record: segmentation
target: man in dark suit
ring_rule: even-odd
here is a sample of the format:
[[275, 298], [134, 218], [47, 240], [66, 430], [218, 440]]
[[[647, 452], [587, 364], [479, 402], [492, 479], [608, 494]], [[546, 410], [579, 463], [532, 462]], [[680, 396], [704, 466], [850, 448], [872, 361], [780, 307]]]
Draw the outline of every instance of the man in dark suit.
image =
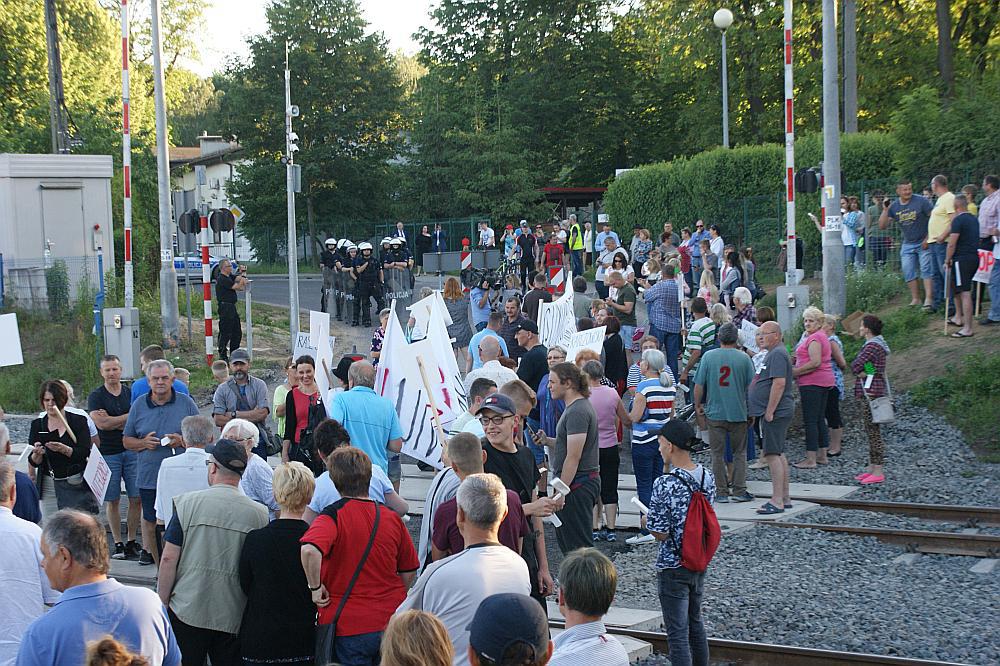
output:
[[432, 251], [437, 252], [443, 252], [447, 251], [447, 233], [442, 229], [440, 224], [436, 224], [432, 236]]
[[401, 238], [406, 246], [409, 247], [409, 241], [402, 222], [397, 222], [395, 230], [389, 238]]

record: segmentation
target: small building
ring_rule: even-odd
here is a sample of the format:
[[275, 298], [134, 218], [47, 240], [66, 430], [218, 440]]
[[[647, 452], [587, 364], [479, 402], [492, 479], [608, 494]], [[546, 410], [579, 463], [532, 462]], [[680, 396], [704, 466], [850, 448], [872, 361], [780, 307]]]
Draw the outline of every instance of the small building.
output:
[[0, 251], [3, 263], [2, 273], [5, 294], [16, 299], [19, 306], [33, 309], [48, 307], [45, 270], [59, 260], [65, 262], [69, 279], [70, 299], [75, 298], [78, 286], [84, 281], [95, 291], [99, 284], [98, 254], [103, 253], [103, 269], [105, 273], [114, 269], [111, 180], [113, 173], [113, 157], [103, 155], [26, 154], [0, 154]]

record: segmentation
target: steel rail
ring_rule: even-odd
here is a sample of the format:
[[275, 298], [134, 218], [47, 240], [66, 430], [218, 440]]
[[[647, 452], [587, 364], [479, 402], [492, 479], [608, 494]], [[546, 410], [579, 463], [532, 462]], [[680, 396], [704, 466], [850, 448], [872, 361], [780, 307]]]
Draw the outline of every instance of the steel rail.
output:
[[[831, 508], [850, 510], [860, 510], [899, 515], [910, 516], [926, 520], [959, 523], [974, 527], [1000, 526], [1000, 508], [983, 506], [951, 505], [941, 505], [935, 504], [858, 500], [843, 498], [821, 498], [793, 495], [791, 499], [808, 502]], [[771, 494], [759, 493], [755, 497], [769, 498]]]
[[911, 552], [980, 557], [997, 557], [1000, 553], [1000, 535], [954, 533], [850, 526], [776, 521], [757, 521], [758, 525], [790, 529], [810, 529], [861, 536], [871, 536], [883, 542], [905, 546]]

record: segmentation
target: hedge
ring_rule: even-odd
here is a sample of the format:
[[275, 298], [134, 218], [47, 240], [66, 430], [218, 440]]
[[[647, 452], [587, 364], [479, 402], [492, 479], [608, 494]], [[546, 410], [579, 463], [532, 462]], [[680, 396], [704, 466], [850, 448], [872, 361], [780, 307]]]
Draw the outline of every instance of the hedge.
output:
[[[696, 220], [719, 224], [723, 236], [741, 245], [753, 245], [761, 266], [771, 265], [778, 252], [778, 243], [784, 236], [785, 217], [784, 196], [784, 149], [782, 145], [767, 144], [726, 149], [721, 147], [686, 158], [642, 166], [621, 175], [610, 184], [603, 204], [612, 225], [619, 233], [629, 237], [635, 224], [659, 234], [665, 221], [672, 221], [676, 232], [683, 227], [693, 227]], [[841, 167], [851, 193], [851, 182], [889, 179], [894, 171], [893, 156], [898, 147], [895, 139], [887, 133], [871, 132], [841, 136]], [[819, 194], [797, 195], [796, 217], [798, 234], [807, 245], [807, 258], [819, 245], [818, 233], [805, 214], [819, 211]], [[796, 141], [796, 167], [819, 166], [822, 157], [822, 135], [813, 133]]]

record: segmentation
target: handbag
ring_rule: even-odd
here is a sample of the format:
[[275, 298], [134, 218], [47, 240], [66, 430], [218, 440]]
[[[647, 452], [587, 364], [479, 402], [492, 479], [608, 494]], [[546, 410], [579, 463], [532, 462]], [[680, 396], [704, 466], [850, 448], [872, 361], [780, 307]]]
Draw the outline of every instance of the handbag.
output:
[[873, 423], [878, 424], [889, 424], [894, 423], [895, 417], [891, 393], [887, 395], [875, 398], [868, 397], [869, 405], [871, 411]]
[[379, 502], [375, 502], [375, 516], [371, 534], [365, 550], [352, 576], [336, 610], [331, 624], [317, 625], [315, 649], [315, 666], [325, 666], [336, 663], [335, 641], [336, 637], [336, 626], [348, 599], [368, 557], [373, 546], [381, 514]]

